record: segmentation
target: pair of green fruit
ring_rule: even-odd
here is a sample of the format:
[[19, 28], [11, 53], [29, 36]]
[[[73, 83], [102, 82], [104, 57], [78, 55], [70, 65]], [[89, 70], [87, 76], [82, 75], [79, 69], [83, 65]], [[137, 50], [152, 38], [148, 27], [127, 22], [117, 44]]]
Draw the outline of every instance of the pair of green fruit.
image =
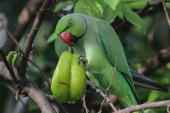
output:
[[65, 102], [74, 102], [80, 99], [84, 93], [86, 88], [86, 77], [84, 69], [84, 66], [82, 61], [79, 61], [79, 57], [81, 57], [77, 54], [73, 54], [69, 52], [65, 51], [64, 51], [61, 56], [58, 62], [57, 66], [53, 75], [52, 80], [51, 89], [55, 99], [60, 102], [64, 103]]

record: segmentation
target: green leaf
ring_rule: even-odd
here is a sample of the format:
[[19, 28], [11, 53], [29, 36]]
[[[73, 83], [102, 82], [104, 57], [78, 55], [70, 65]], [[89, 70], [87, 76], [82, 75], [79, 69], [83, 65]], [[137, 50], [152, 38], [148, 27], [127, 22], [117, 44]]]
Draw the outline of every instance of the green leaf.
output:
[[166, 3], [166, 7], [169, 8], [170, 8], [170, 3]]
[[84, 9], [85, 8], [88, 15], [91, 16], [99, 18], [101, 18], [101, 12], [97, 6], [96, 7], [95, 1], [91, 0], [82, 0], [84, 5]]
[[123, 13], [121, 9], [121, 5], [120, 2], [117, 6], [117, 8], [118, 14], [117, 14], [120, 19], [123, 19]]
[[108, 22], [109, 23], [113, 22], [117, 15], [118, 11], [116, 10], [114, 10], [108, 5], [107, 4], [103, 11], [101, 19], [102, 19]]
[[122, 9], [122, 11], [125, 17], [129, 22], [142, 29], [145, 34], [146, 34], [146, 25], [142, 18], [137, 14], [131, 10], [129, 9]]
[[145, 6], [146, 6], [148, 1], [146, 0], [141, 0], [143, 1], [133, 2], [121, 2], [122, 5], [127, 6], [134, 9], [141, 9]]
[[103, 0], [95, 0], [95, 3], [97, 3], [101, 5], [103, 9], [106, 5], [107, 5], [105, 1]]
[[111, 9], [115, 10], [117, 6], [117, 5], [119, 2], [119, 0], [104, 0], [107, 4], [108, 5], [112, 8]]
[[52, 42], [56, 39], [59, 38], [55, 33], [55, 32], [48, 38], [47, 43], [51, 43]]
[[79, 1], [75, 4], [74, 13], [77, 13], [86, 14], [93, 17], [100, 18], [101, 18], [101, 13], [100, 9], [96, 6], [95, 1], [91, 0], [77, 0]]
[[103, 7], [102, 19], [110, 23], [113, 22], [116, 17], [121, 10], [119, 6], [119, 0], [104, 0], [106, 4], [104, 8]]
[[74, 2], [72, 1], [63, 1], [65, 2], [61, 2], [57, 4], [53, 11], [53, 12], [57, 12], [62, 9], [68, 6], [69, 5], [74, 4]]
[[84, 9], [84, 5], [82, 1], [83, 0], [78, 0], [75, 5], [73, 13], [74, 12], [75, 13], [79, 13], [88, 15], [85, 8]]

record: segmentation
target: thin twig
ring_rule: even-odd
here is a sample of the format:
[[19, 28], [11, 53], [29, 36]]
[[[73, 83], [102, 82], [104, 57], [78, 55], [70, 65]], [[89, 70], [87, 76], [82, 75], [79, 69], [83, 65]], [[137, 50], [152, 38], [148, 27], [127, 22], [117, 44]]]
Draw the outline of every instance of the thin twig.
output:
[[15, 92], [16, 101], [18, 98], [18, 94], [22, 91], [22, 87], [21, 87], [17, 78], [12, 67], [10, 66], [7, 60], [2, 48], [0, 48], [0, 53], [5, 65], [6, 65], [7, 68], [10, 73], [12, 80], [12, 81], [17, 89], [16, 94]]
[[1, 47], [0, 49], [0, 53], [3, 60], [5, 64], [11, 75], [12, 81], [13, 81], [16, 86], [17, 84], [17, 79], [13, 70], [9, 64], [3, 51]]
[[49, 88], [51, 88], [51, 83], [47, 76], [46, 75], [43, 71], [36, 63], [29, 59], [27, 60], [36, 67], [40, 72], [43, 76], [48, 85]]
[[53, 2], [55, 1], [52, 0], [44, 0], [44, 1], [38, 13], [37, 14], [37, 15], [35, 19], [32, 27], [28, 35], [26, 36], [28, 36], [26, 41], [24, 49], [24, 53], [26, 57], [27, 58], [23, 57], [22, 56], [21, 62], [18, 69], [19, 69], [19, 76], [25, 76], [26, 73], [27, 59], [28, 58], [30, 53], [32, 49], [32, 45], [36, 35], [39, 29], [43, 19], [45, 15], [46, 11], [48, 11], [49, 7], [52, 3]]
[[[149, 1], [145, 7], [138, 11], [136, 13], [141, 16], [145, 13], [147, 12], [150, 7], [156, 7], [161, 4], [161, 0], [159, 1]], [[116, 31], [118, 31], [122, 29], [123, 27], [124, 29], [126, 25], [130, 24], [129, 21], [126, 20], [120, 24], [118, 24], [120, 25], [116, 27], [115, 30]]]
[[100, 106], [100, 108], [98, 112], [96, 113], [102, 113], [102, 108], [106, 99], [106, 96], [108, 95], [105, 95], [103, 100]]
[[[109, 104], [113, 111], [117, 111], [116, 107], [115, 107], [107, 96], [99, 89], [95, 88], [97, 87], [94, 87], [93, 83], [92, 85], [90, 84], [88, 84], [89, 87], [87, 87], [91, 90], [96, 92], [100, 94], [103, 98], [106, 97], [106, 100]], [[89, 83], [90, 83], [90, 82], [89, 81]]]
[[[2, 85], [9, 89], [15, 96], [15, 89], [11, 86], [2, 82], [0, 82], [0, 85]], [[22, 100], [22, 99], [19, 98], [19, 100], [22, 104], [25, 109], [28, 113], [31, 113], [27, 106], [25, 104]]]
[[8, 89], [13, 93], [15, 94], [15, 89], [11, 86], [5, 83], [1, 82], [0, 81], [0, 85], [2, 85], [6, 87]]
[[163, 5], [165, 13], [169, 26], [170, 29], [170, 19], [166, 6], [165, 0], [162, 0]]
[[168, 104], [167, 107], [167, 113], [170, 113], [170, 104]]
[[55, 99], [54, 103], [64, 111], [64, 113], [69, 113], [65, 107], [59, 102], [58, 103]]
[[[31, 50], [32, 50], [32, 45], [35, 37], [39, 29], [43, 19], [46, 11], [48, 10], [50, 5], [55, 1], [52, 0], [44, 0], [43, 4], [40, 10], [37, 14], [36, 18], [30, 32], [25, 44], [24, 53], [26, 57], [22, 56], [21, 62], [17, 69], [17, 74], [22, 81], [23, 92], [25, 92], [29, 96], [36, 102], [40, 109], [41, 109], [42, 113], [56, 113], [56, 112], [48, 100], [45, 96], [34, 83], [26, 78], [26, 73], [27, 59], [29, 55]], [[1, 72], [1, 73], [5, 74], [2, 72]]]
[[65, 113], [69, 113], [64, 107], [61, 103], [56, 101], [53, 95], [51, 95], [45, 94], [48, 100], [52, 103], [52, 102], [56, 104], [56, 106], [57, 104], [59, 108], [60, 107], [64, 112]]
[[[37, 104], [41, 110], [42, 113], [56, 113], [56, 112], [52, 106], [43, 92], [37, 87], [35, 83], [30, 80], [29, 80], [25, 86], [23, 90], [23, 92], [26, 92], [30, 98], [32, 98]], [[0, 71], [0, 76], [1, 76], [12, 81], [12, 80], [9, 75], [8, 70], [4, 65], [4, 63], [2, 62], [0, 62], [0, 68], [1, 66]]]
[[99, 89], [95, 89], [95, 91], [99, 93], [101, 96], [106, 97], [106, 100], [114, 111], [117, 111], [116, 107], [115, 107], [107, 96]]
[[9, 36], [17, 46], [20, 50], [22, 48], [20, 47], [18, 42], [15, 38], [6, 27], [4, 24], [3, 19], [0, 18], [0, 21], [2, 25], [2, 28], [6, 31]]
[[[15, 24], [12, 29], [11, 32], [11, 33], [15, 38], [18, 42], [20, 40], [25, 32], [32, 23], [32, 21], [35, 17], [35, 13], [39, 10], [44, 0], [27, 0], [27, 1], [25, 0], [24, 4], [22, 3], [23, 6], [25, 3], [25, 5], [18, 16], [17, 20], [16, 21], [15, 23], [14, 21]], [[15, 45], [13, 41], [9, 38], [8, 38], [6, 42], [7, 42], [4, 46], [3, 51], [4, 49], [5, 54], [7, 54], [7, 53], [15, 48]]]
[[138, 105], [131, 106], [124, 109], [120, 110], [116, 112], [113, 113], [128, 113], [136, 111], [139, 111], [152, 108], [163, 107], [167, 107], [167, 106], [170, 102], [170, 100], [166, 100], [164, 101], [160, 101], [147, 103]]
[[110, 100], [100, 89], [96, 88], [96, 87], [93, 82], [92, 82], [88, 80], [86, 80], [87, 89], [94, 91], [100, 94], [103, 98], [106, 97], [106, 100], [109, 104], [113, 111], [117, 111], [116, 107], [114, 106]]
[[138, 69], [138, 72], [144, 74], [144, 75], [148, 75], [155, 71], [157, 69], [169, 62], [170, 62], [170, 48], [166, 48], [168, 49], [163, 49], [156, 55], [149, 58], [148, 59], [145, 65], [145, 66], [142, 67]]
[[85, 97], [86, 95], [85, 93], [82, 98], [83, 104], [84, 109], [85, 107], [85, 112], [88, 113], [89, 113], [89, 111], [86, 105]]
[[[0, 19], [0, 21], [2, 24], [3, 29], [7, 32], [9, 36], [20, 50], [24, 56], [25, 57], [26, 57], [24, 53], [19, 45], [18, 41], [16, 39], [9, 31], [4, 24], [2, 19]], [[43, 71], [37, 64], [32, 61], [33, 60], [28, 59], [28, 61], [36, 67], [40, 72], [43, 76], [47, 83], [49, 88], [51, 88], [51, 84], [49, 80]]]
[[141, 9], [138, 11], [137, 10], [137, 14], [142, 15], [147, 12], [150, 7], [156, 7], [161, 4], [161, 0], [157, 1], [151, 1], [147, 2], [146, 6], [145, 6]]

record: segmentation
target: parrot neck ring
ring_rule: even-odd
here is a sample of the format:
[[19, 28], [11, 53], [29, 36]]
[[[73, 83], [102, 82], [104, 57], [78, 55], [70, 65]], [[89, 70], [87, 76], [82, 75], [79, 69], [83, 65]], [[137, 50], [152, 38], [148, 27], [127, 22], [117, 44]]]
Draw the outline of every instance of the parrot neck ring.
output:
[[80, 38], [84, 36], [87, 31], [88, 25], [88, 24], [84, 16], [80, 14], [84, 20], [86, 24], [86, 29], [84, 33]]

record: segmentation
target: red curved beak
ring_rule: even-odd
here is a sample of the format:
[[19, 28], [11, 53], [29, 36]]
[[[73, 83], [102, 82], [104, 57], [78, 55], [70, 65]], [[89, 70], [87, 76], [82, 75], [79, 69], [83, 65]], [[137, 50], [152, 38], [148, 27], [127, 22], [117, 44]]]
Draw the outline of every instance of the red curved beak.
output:
[[59, 36], [66, 44], [71, 45], [71, 34], [68, 32], [64, 32], [59, 35]]

